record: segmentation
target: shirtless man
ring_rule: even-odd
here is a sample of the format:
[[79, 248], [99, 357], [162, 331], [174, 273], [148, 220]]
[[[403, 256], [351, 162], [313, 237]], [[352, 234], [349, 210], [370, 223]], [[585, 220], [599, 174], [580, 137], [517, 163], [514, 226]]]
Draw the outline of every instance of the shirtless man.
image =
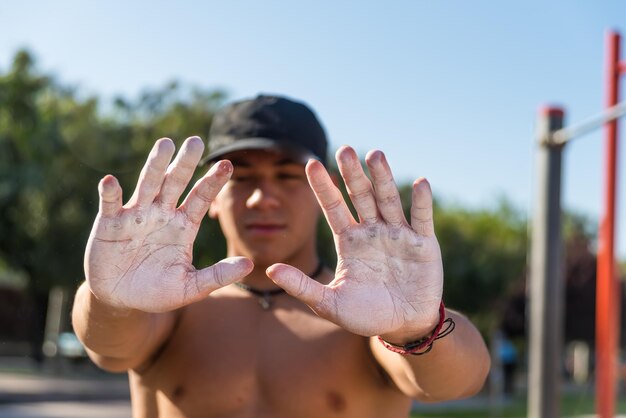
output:
[[[123, 206], [121, 189], [115, 177], [107, 174], [99, 184], [100, 206], [85, 253], [86, 281], [78, 290], [73, 311], [74, 328], [94, 361], [108, 371], [129, 371], [133, 417], [395, 418], [408, 416], [412, 399], [430, 402], [471, 396], [481, 389], [489, 368], [489, 356], [479, 332], [465, 317], [451, 310], [441, 310], [443, 273], [440, 249], [433, 230], [431, 189], [425, 178], [414, 182], [410, 221], [405, 220], [391, 172], [382, 151], [372, 151], [365, 158], [372, 181], [365, 175], [354, 149], [344, 146], [336, 152], [337, 163], [359, 217], [355, 220], [324, 166], [327, 145], [324, 130], [307, 106], [286, 98], [262, 96], [230, 105], [215, 117], [209, 141], [210, 168], [179, 205], [179, 200], [203, 154], [203, 141], [196, 136], [186, 140], [172, 163], [175, 145], [168, 139], [158, 140], [148, 158], [131, 199]], [[192, 265], [192, 245], [205, 213], [218, 219], [226, 238], [228, 258], [199, 271]], [[334, 272], [320, 264], [316, 249], [316, 224], [322, 211], [333, 232], [339, 264]]]

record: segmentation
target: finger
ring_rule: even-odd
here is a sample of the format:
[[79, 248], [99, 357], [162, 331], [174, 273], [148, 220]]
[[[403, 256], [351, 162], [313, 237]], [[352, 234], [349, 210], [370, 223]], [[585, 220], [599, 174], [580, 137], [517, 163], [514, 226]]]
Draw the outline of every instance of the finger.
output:
[[400, 196], [389, 166], [384, 155], [381, 151], [370, 151], [366, 157], [366, 162], [372, 176], [374, 187], [374, 193], [378, 208], [384, 220], [391, 225], [399, 225], [406, 222], [402, 208]]
[[159, 199], [167, 209], [175, 208], [181, 195], [188, 184], [201, 158], [204, 148], [204, 143], [198, 136], [189, 138], [184, 142], [172, 164], [170, 164], [165, 175], [165, 179], [159, 193]]
[[414, 231], [420, 235], [425, 236], [430, 236], [434, 235], [433, 211], [432, 206], [432, 192], [428, 181], [424, 178], [419, 178], [414, 182], [413, 186], [411, 216], [411, 225]]
[[296, 268], [286, 264], [279, 263], [271, 266], [265, 272], [271, 280], [286, 291], [289, 294], [305, 303], [321, 316], [325, 317], [329, 311], [331, 292], [326, 286], [312, 279]]
[[122, 190], [117, 179], [111, 175], [107, 175], [99, 182], [98, 188], [100, 201], [99, 206], [99, 211], [103, 217], [108, 217], [115, 216], [122, 207]]
[[212, 292], [220, 288], [240, 280], [251, 273], [254, 266], [253, 262], [249, 259], [245, 257], [230, 257], [220, 261], [209, 267], [189, 273], [187, 280], [188, 282], [186, 298], [186, 302], [191, 303], [196, 301], [202, 299]]
[[129, 202], [134, 203], [140, 206], [147, 206], [153, 202], [161, 187], [167, 168], [175, 150], [175, 144], [168, 138], [163, 138], [156, 141], [140, 174], [136, 188]]
[[371, 183], [364, 172], [359, 159], [355, 151], [351, 147], [343, 146], [336, 153], [339, 170], [344, 180], [351, 200], [361, 220], [370, 223], [376, 222], [378, 218], [378, 211]]
[[340, 234], [355, 222], [340, 192], [334, 184], [323, 165], [318, 160], [311, 160], [307, 163], [306, 172], [309, 183], [314, 192], [319, 203], [331, 228], [335, 234]]
[[180, 209], [194, 224], [199, 224], [207, 212], [211, 204], [219, 192], [229, 179], [233, 171], [233, 167], [230, 161], [222, 160], [213, 165], [207, 173], [199, 180], [196, 183], [180, 207]]

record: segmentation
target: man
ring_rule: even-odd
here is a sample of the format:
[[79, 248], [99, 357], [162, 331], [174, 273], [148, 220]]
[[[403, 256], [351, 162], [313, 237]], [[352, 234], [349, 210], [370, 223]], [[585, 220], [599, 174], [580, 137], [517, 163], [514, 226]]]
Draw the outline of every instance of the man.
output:
[[[308, 106], [283, 97], [261, 96], [229, 105], [214, 118], [209, 141], [209, 169], [179, 205], [179, 199], [200, 160], [204, 145], [197, 136], [187, 139], [170, 165], [175, 146], [168, 138], [157, 141], [141, 173], [135, 192], [127, 203], [122, 206], [122, 190], [114, 176], [105, 176], [99, 184], [100, 206], [86, 250], [85, 261], [86, 281], [78, 290], [73, 312], [74, 327], [94, 361], [107, 371], [129, 371], [133, 417], [309, 417], [392, 418], [408, 416], [412, 399], [429, 402], [470, 396], [480, 390], [489, 368], [489, 357], [481, 336], [466, 317], [442, 307], [443, 271], [439, 246], [433, 231], [431, 190], [425, 178], [414, 182], [410, 224], [405, 218], [391, 172], [382, 152], [372, 151], [365, 158], [372, 180], [367, 178], [353, 149], [343, 146], [337, 152], [338, 166], [360, 219], [354, 219], [324, 166], [327, 144], [325, 132]], [[227, 242], [227, 258], [210, 267], [198, 270], [192, 265], [192, 244], [206, 211], [219, 221]], [[321, 264], [316, 253], [315, 230], [321, 208], [333, 232], [339, 262], [335, 273]]]

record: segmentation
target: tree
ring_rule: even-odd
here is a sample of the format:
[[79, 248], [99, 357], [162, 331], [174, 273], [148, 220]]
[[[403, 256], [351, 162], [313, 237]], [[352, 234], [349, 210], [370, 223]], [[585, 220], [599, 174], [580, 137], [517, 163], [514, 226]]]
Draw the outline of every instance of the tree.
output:
[[444, 263], [444, 294], [449, 305], [470, 315], [485, 335], [496, 326], [497, 318], [494, 314], [502, 299], [514, 286], [517, 280], [524, 275], [527, 259], [527, 226], [525, 218], [503, 198], [496, 208], [471, 210], [459, 208], [443, 208], [437, 205], [435, 210], [436, 230], [441, 244]]
[[[97, 210], [97, 182], [105, 173], [115, 174], [127, 193], [132, 191], [139, 172], [151, 146], [158, 137], [169, 136], [180, 144], [185, 137], [196, 134], [206, 137], [214, 113], [226, 96], [220, 91], [206, 91], [198, 88], [182, 89], [178, 83], [170, 83], [162, 89], [146, 90], [136, 102], [122, 98], [116, 99], [112, 110], [107, 114], [102, 113], [96, 96], [79, 101], [71, 88], [57, 85], [53, 78], [40, 74], [35, 67], [32, 55], [24, 50], [16, 54], [11, 70], [0, 76], [0, 256], [12, 269], [24, 272], [30, 280], [31, 287], [44, 290], [55, 284], [74, 285], [83, 279], [82, 257], [90, 227]], [[199, 248], [206, 246], [209, 240], [199, 240]]]
[[[48, 290], [56, 284], [71, 289], [84, 279], [82, 255], [98, 205], [97, 186], [99, 179], [108, 173], [116, 175], [127, 193], [132, 191], [149, 150], [157, 137], [169, 135], [179, 143], [187, 136], [194, 134], [206, 135], [216, 108], [221, 105], [225, 95], [220, 91], [207, 91], [197, 88], [182, 89], [178, 83], [170, 83], [163, 88], [145, 91], [136, 102], [118, 97], [108, 113], [102, 112], [98, 97], [79, 99], [72, 88], [59, 85], [54, 79], [38, 72], [31, 53], [20, 50], [15, 56], [11, 67], [7, 72], [0, 71], [0, 265], [28, 279], [29, 304], [24, 310], [32, 313], [13, 320], [23, 320], [23, 327], [32, 331], [31, 340], [35, 356], [39, 359]], [[207, 247], [219, 243], [219, 239], [199, 239], [199, 249], [215, 256], [217, 251], [207, 251]], [[211, 223], [202, 234], [212, 234], [219, 228]]]
[[[505, 198], [501, 198], [494, 208], [480, 208], [474, 209], [442, 204], [439, 200], [435, 199], [433, 213], [435, 229], [441, 248], [444, 265], [444, 298], [447, 305], [463, 312], [472, 318], [484, 335], [488, 335], [493, 328], [497, 326], [497, 316], [495, 312], [508, 292], [512, 291], [519, 279], [524, 276], [527, 254], [527, 222], [524, 216], [509, 203]], [[400, 189], [406, 215], [408, 220], [411, 198], [411, 185], [403, 185]]]
[[69, 94], [56, 88], [50, 78], [40, 75], [35, 71], [33, 59], [29, 53], [22, 51], [16, 54], [11, 71], [0, 77], [0, 191], [0, 255], [13, 269], [25, 272], [30, 279], [31, 287], [37, 289], [47, 288], [47, 283], [54, 277], [68, 277], [79, 270], [64, 257], [59, 255], [55, 249], [66, 247], [71, 255], [71, 248], [82, 238], [80, 209], [84, 204], [72, 195], [80, 181], [84, 181], [84, 176], [75, 176], [75, 163], [66, 155], [59, 127], [59, 117], [57, 103], [70, 101]]
[[595, 229], [595, 225], [582, 215], [569, 212], [565, 217], [563, 230], [564, 242], [564, 262], [565, 296], [564, 331], [565, 341], [585, 341], [593, 346], [595, 342], [596, 281], [597, 256], [593, 251], [593, 244], [595, 240], [595, 234], [591, 229]]
[[[565, 342], [578, 341], [584, 341], [593, 347], [595, 343], [596, 285], [596, 275], [597, 257], [594, 251], [596, 237], [595, 232], [597, 228], [596, 224], [583, 215], [571, 211], [565, 213], [563, 224], [563, 249], [564, 255], [563, 278], [565, 282], [564, 338]], [[526, 334], [525, 320], [526, 304], [526, 277], [519, 279], [514, 292], [508, 295], [503, 306], [501, 325], [510, 335], [521, 337]], [[622, 324], [626, 319], [626, 307], [622, 303]], [[625, 277], [624, 270], [618, 273], [621, 278]], [[622, 342], [626, 339], [626, 335], [622, 334]]]

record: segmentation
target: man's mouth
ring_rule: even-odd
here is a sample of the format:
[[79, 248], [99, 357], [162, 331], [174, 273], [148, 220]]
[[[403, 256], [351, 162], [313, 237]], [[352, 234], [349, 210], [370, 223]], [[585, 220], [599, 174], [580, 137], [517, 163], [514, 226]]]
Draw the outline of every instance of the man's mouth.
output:
[[271, 234], [275, 233], [282, 232], [286, 229], [286, 225], [277, 223], [250, 223], [246, 225], [246, 230], [252, 233], [259, 234]]

